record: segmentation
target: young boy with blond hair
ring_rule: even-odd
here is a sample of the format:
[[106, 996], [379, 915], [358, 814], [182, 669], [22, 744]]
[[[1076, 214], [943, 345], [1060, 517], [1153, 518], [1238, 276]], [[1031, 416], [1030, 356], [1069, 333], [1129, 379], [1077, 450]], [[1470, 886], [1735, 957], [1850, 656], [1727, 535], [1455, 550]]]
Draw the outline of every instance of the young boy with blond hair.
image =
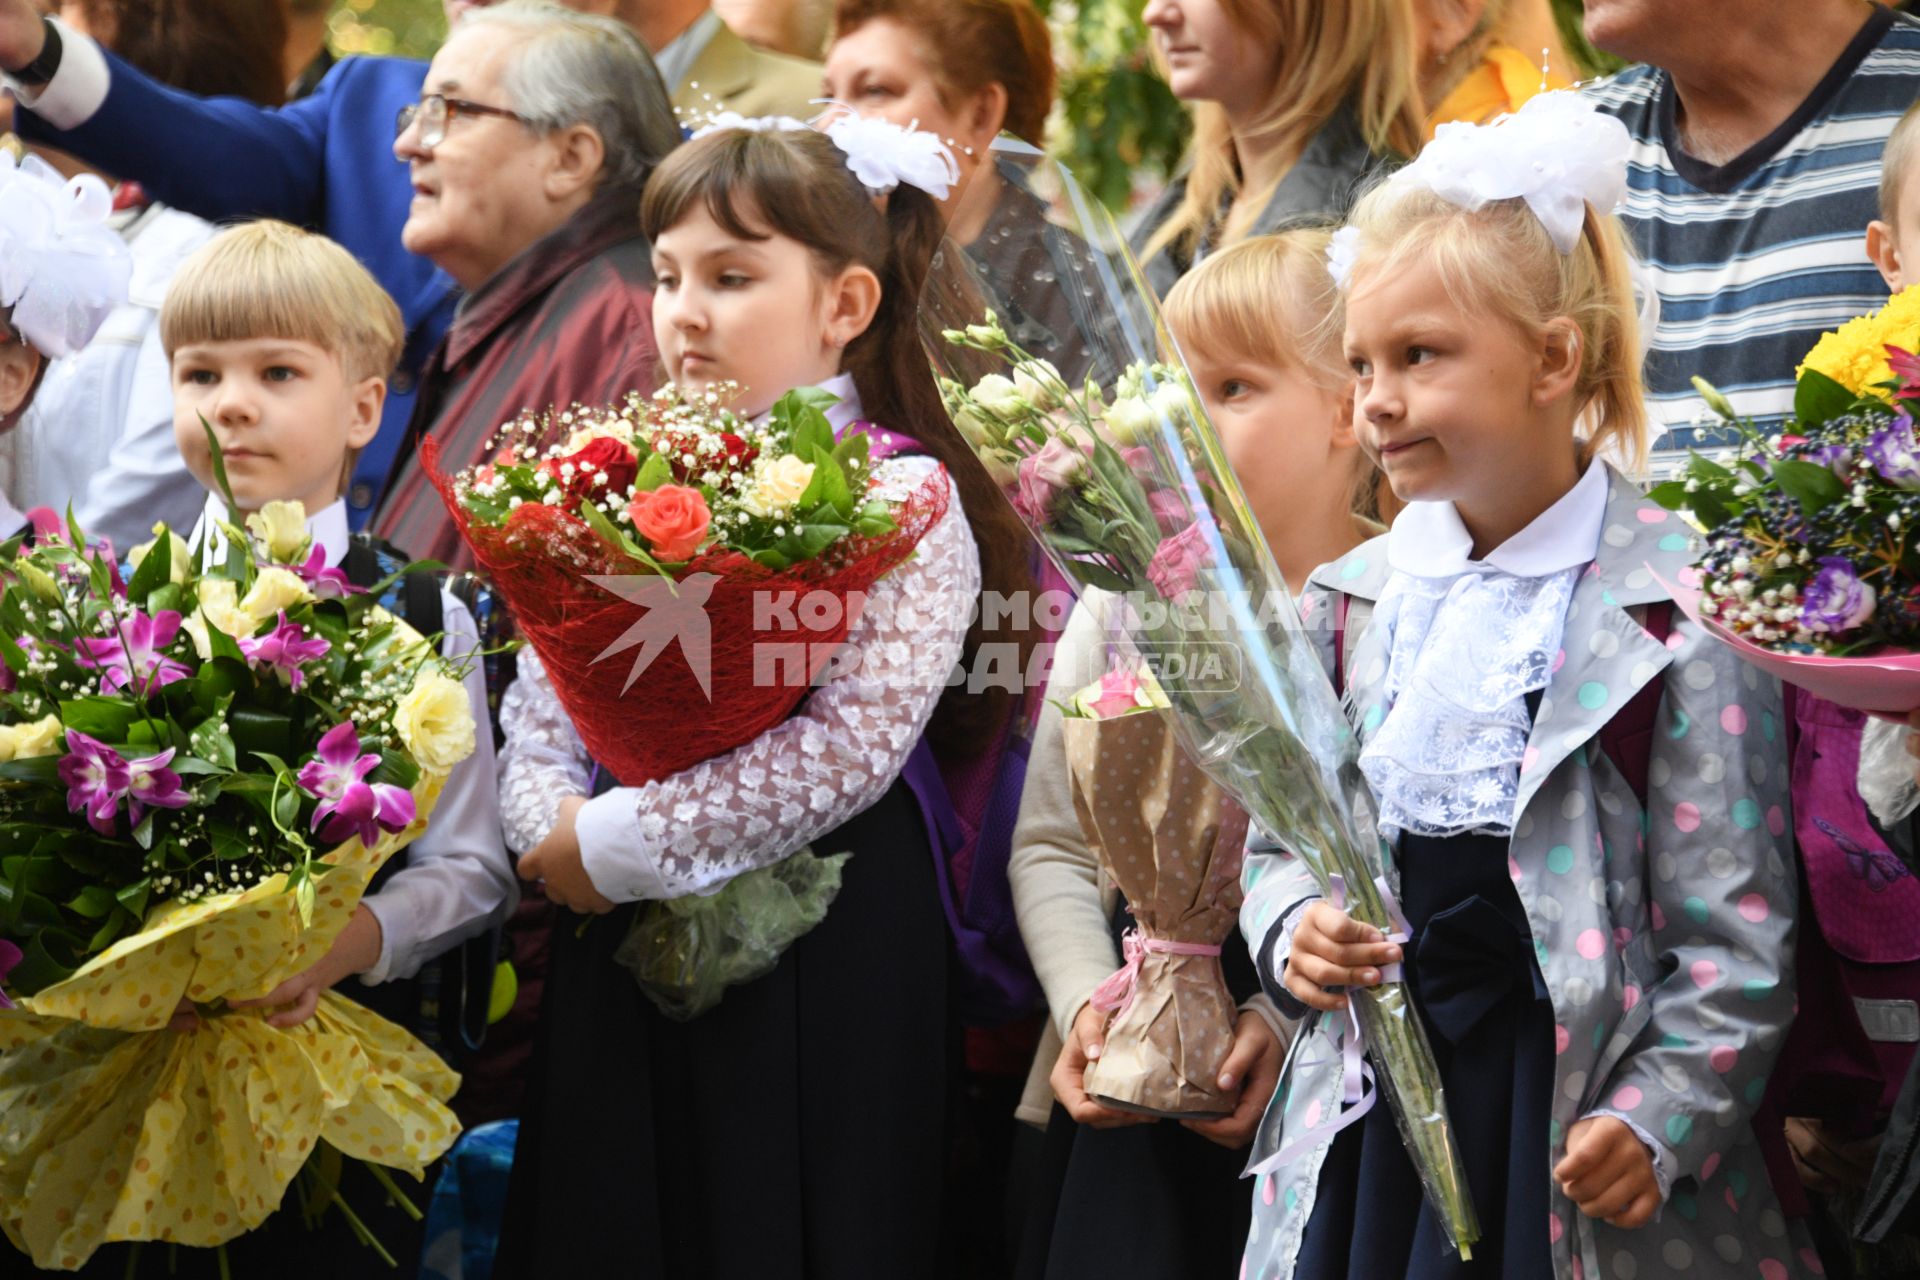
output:
[[[217, 487], [208, 430], [218, 443], [230, 492], [243, 515], [258, 515], [271, 503], [302, 503], [306, 529], [277, 529], [285, 508], [267, 512], [268, 535], [296, 542], [306, 535], [358, 586], [369, 586], [406, 560], [350, 533], [343, 494], [356, 454], [378, 431], [390, 373], [399, 357], [405, 334], [397, 305], [350, 253], [326, 238], [277, 221], [257, 221], [223, 232], [185, 261], [172, 282], [158, 322], [172, 372], [175, 439], [189, 468], [210, 494], [196, 539], [211, 547], [227, 510]], [[279, 1007], [268, 1022], [285, 1027], [309, 1018], [322, 991], [354, 974], [369, 988], [355, 997], [448, 1051], [434, 1027], [420, 1025], [429, 1008], [452, 1003], [455, 994], [434, 974], [434, 992], [411, 982], [429, 962], [501, 922], [517, 903], [517, 884], [502, 844], [492, 736], [482, 729], [471, 755], [452, 768], [426, 833], [387, 864], [325, 958], [253, 1004]], [[444, 656], [467, 660], [465, 688], [476, 726], [488, 724], [484, 677], [477, 659], [478, 633], [472, 613], [458, 598], [417, 578], [398, 587], [390, 606], [429, 636], [439, 633]]]

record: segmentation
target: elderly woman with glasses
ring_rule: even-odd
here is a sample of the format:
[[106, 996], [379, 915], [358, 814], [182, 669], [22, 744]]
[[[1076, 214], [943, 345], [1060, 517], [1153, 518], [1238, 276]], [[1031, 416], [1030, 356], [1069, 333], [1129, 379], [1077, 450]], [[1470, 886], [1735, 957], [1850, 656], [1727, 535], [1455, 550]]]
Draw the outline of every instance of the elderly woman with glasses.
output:
[[650, 391], [655, 374], [648, 247], [638, 229], [637, 204], [646, 177], [679, 137], [666, 90], [645, 48], [624, 24], [528, 0], [513, 0], [465, 15], [428, 70], [422, 100], [399, 111], [394, 155], [409, 166], [413, 196], [402, 236], [406, 248], [431, 260], [467, 292], [441, 346], [425, 367], [409, 438], [374, 520], [377, 532], [411, 555], [465, 567], [471, 562], [421, 465], [417, 444], [428, 434], [438, 441], [444, 466], [457, 469], [478, 461], [492, 432], [524, 408], [610, 401], [631, 390]]

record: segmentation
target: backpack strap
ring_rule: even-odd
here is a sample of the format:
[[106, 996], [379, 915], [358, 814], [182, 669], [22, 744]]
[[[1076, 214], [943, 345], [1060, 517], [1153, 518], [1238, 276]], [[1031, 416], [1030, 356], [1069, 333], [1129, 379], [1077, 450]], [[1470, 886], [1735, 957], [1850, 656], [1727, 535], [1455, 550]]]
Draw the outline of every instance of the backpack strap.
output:
[[[1659, 706], [1664, 692], [1663, 672], [1647, 682], [1628, 703], [1599, 730], [1597, 737], [1599, 748], [1621, 773], [1644, 809], [1647, 801], [1650, 755]], [[1650, 636], [1664, 644], [1671, 631], [1673, 603], [1668, 599], [1648, 604], [1641, 626]]]
[[[444, 629], [444, 609], [438, 576], [430, 571], [418, 571], [405, 575], [381, 602], [405, 619], [415, 630], [428, 637], [438, 636]], [[390, 543], [363, 532], [353, 535], [343, 559], [342, 569], [353, 586], [369, 588], [409, 562], [407, 557]]]

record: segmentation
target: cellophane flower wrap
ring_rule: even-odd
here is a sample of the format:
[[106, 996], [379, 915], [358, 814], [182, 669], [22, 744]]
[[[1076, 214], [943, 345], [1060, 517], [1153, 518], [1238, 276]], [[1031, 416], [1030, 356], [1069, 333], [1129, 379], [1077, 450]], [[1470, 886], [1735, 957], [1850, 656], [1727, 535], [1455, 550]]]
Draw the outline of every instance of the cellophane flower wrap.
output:
[[[1022, 143], [999, 141], [986, 178], [972, 181], [963, 200], [995, 200], [1000, 232], [1031, 241], [1045, 265], [1016, 277], [984, 267], [995, 247], [942, 245], [929, 275], [920, 311], [922, 336], [954, 419], [1056, 565], [1074, 581], [1120, 593], [1124, 632], [1167, 692], [1173, 725], [1189, 755], [1242, 804], [1254, 821], [1312, 868], [1324, 888], [1341, 879], [1348, 913], [1391, 934], [1397, 928], [1383, 892], [1387, 854], [1375, 828], [1375, 805], [1358, 768], [1358, 743], [1146, 285], [1110, 217], [1063, 168]], [[1354, 990], [1356, 1014], [1416, 1169], [1453, 1246], [1465, 1254], [1479, 1231], [1432, 1050], [1403, 982]], [[1057, 316], [1042, 349], [1010, 337], [1002, 316]]]
[[1920, 293], [1920, 286], [1896, 295], [1884, 308], [1822, 337], [1798, 372], [1793, 417], [1772, 436], [1736, 416], [1725, 398], [1704, 382], [1696, 386], [1733, 429], [1738, 443], [1712, 457], [1695, 450], [1680, 477], [1654, 488], [1651, 497], [1688, 517], [1706, 533], [1705, 553], [1675, 588], [1678, 603], [1747, 660], [1830, 701], [1865, 711], [1904, 714], [1920, 708], [1920, 439], [1913, 416], [1920, 388]]
[[[885, 499], [875, 487], [875, 435], [854, 427], [836, 435], [824, 412], [836, 398], [815, 388], [789, 392], [756, 424], [730, 411], [731, 385], [693, 392], [670, 385], [648, 398], [633, 394], [619, 404], [533, 413], [506, 425], [492, 444], [493, 461], [451, 477], [440, 472], [433, 440], [423, 450], [430, 474], [478, 564], [507, 603], [591, 756], [624, 786], [644, 786], [746, 743], [787, 718], [848, 634], [868, 588], [904, 561], [947, 510], [948, 478], [940, 471], [903, 498]], [[715, 895], [652, 905], [638, 915], [617, 956], [663, 1013], [685, 1020], [712, 1006], [726, 987], [767, 972], [787, 945], [819, 921], [839, 887], [840, 855], [822, 858], [803, 848], [782, 863], [737, 876]]]
[[1077, 817], [1104, 871], [1123, 894], [1135, 924], [1123, 939], [1123, 967], [1092, 996], [1094, 1007], [1110, 1013], [1101, 1056], [1086, 1069], [1085, 1088], [1102, 1103], [1170, 1118], [1214, 1116], [1230, 1112], [1233, 1098], [1216, 1083], [1233, 1043], [1236, 1006], [1221, 970], [1221, 944], [1235, 928], [1242, 897], [1240, 879], [1247, 829], [1246, 812], [1196, 766], [1178, 740], [1166, 700], [1149, 674], [1117, 654], [1107, 674], [1063, 707], [1062, 734]]
[[[259, 998], [324, 957], [382, 862], [420, 833], [449, 770], [472, 750], [474, 727], [462, 687], [432, 645], [323, 563], [296, 504], [272, 504], [241, 529], [230, 524], [216, 564], [164, 527], [133, 555], [129, 578], [106, 548], [88, 546], [81, 531], [0, 552], [0, 936], [17, 945], [0, 1016], [0, 1228], [42, 1268], [74, 1269], [106, 1241], [162, 1241], [216, 1247], [261, 1224], [309, 1160], [337, 1161], [337, 1153], [420, 1176], [459, 1132], [447, 1106], [459, 1077], [409, 1033], [330, 991], [309, 1020], [288, 1029], [268, 1026], [269, 1008], [231, 1009], [230, 1002]], [[183, 999], [200, 1014], [196, 1031], [167, 1029]]]

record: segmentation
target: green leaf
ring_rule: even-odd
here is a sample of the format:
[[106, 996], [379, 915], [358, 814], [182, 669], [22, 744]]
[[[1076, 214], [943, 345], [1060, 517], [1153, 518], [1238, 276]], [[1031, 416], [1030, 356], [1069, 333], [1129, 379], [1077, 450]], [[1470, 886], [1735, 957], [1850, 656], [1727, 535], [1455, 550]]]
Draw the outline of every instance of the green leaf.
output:
[[1733, 516], [1733, 509], [1723, 502], [1716, 491], [1705, 488], [1692, 495], [1692, 509], [1703, 526], [1710, 531], [1727, 522]]
[[168, 611], [187, 613], [195, 606], [191, 604], [183, 584], [165, 582], [147, 595], [147, 611], [152, 614]]
[[1846, 491], [1845, 483], [1827, 467], [1803, 460], [1787, 459], [1773, 463], [1773, 474], [1780, 488], [1797, 502], [1807, 515], [1813, 515], [1842, 498]]
[[1104, 565], [1091, 561], [1069, 560], [1064, 563], [1070, 574], [1081, 583], [1108, 591], [1124, 593], [1132, 588], [1132, 584], [1119, 574]]
[[148, 850], [152, 849], [154, 820], [156, 815], [156, 811], [150, 811], [143, 816], [141, 821], [133, 828], [132, 837], [135, 843], [143, 850]]
[[221, 772], [230, 772], [238, 766], [235, 746], [225, 724], [232, 700], [231, 694], [218, 698], [209, 717], [190, 732], [189, 739], [193, 753]]
[[1849, 411], [1857, 401], [1855, 395], [1829, 376], [1812, 369], [1805, 369], [1799, 376], [1795, 387], [1794, 409], [1795, 415], [1802, 425], [1811, 426], [1823, 424]]
[[1672, 480], [1654, 486], [1647, 494], [1650, 499], [1668, 510], [1689, 509], [1692, 495], [1687, 492], [1684, 481]]
[[271, 752], [275, 758], [295, 753], [295, 741], [291, 718], [286, 714], [259, 707], [242, 707], [231, 710], [226, 724], [238, 750], [264, 756]]
[[81, 698], [60, 703], [60, 720], [65, 727], [109, 743], [125, 741], [137, 716], [133, 705], [118, 699], [89, 695]]
[[1734, 478], [1734, 474], [1731, 470], [1700, 453], [1692, 452], [1688, 464], [1688, 476], [1704, 483], [1713, 482], [1731, 482]]
[[16, 994], [31, 995], [70, 976], [80, 966], [76, 940], [64, 931], [44, 930], [33, 935], [22, 947], [23, 957], [10, 973], [7, 985]]
[[151, 876], [124, 886], [115, 892], [114, 897], [119, 904], [137, 918], [144, 917], [152, 883]]
[[48, 787], [65, 787], [58, 775], [59, 756], [51, 755], [14, 760], [0, 765], [0, 777], [12, 781], [31, 783]]
[[852, 513], [853, 497], [844, 473], [830, 451], [816, 448], [812, 451], [811, 459], [814, 469], [808, 485], [796, 505], [797, 510], [811, 512], [822, 506], [829, 507], [833, 515], [842, 520], [849, 519]]
[[868, 467], [870, 460], [870, 439], [864, 431], [850, 431], [833, 447], [834, 460], [848, 473], [857, 473]]
[[130, 918], [124, 911], [115, 910], [89, 940], [87, 950], [89, 955], [96, 954], [109, 946], [131, 927], [136, 926], [139, 922]]
[[91, 884], [86, 886], [66, 904], [69, 909], [88, 919], [101, 919], [108, 915], [116, 905], [114, 893], [104, 885]]
[[131, 600], [144, 600], [168, 581], [171, 562], [171, 533], [163, 529], [127, 584], [127, 595]]
[[[225, 504], [228, 524], [237, 527], [242, 526], [242, 517], [230, 485], [221, 448], [212, 427], [203, 414], [199, 419], [208, 444], [217, 491]], [[226, 575], [233, 580], [242, 592], [252, 580], [250, 547], [244, 540], [229, 537], [226, 550], [225, 565]]]
[[403, 754], [382, 752], [379, 765], [367, 776], [370, 783], [385, 783], [409, 790], [419, 781], [419, 768]]
[[293, 831], [297, 823], [302, 793], [291, 782], [291, 778], [285, 778], [273, 799], [273, 820], [282, 831]]
[[591, 503], [583, 500], [579, 509], [579, 515], [599, 537], [617, 552], [628, 556], [665, 578], [671, 579], [665, 568], [634, 540], [613, 525], [606, 515]]
[[649, 453], [639, 470], [635, 482], [636, 492], [652, 492], [672, 479], [672, 468], [667, 459], [657, 453]]

